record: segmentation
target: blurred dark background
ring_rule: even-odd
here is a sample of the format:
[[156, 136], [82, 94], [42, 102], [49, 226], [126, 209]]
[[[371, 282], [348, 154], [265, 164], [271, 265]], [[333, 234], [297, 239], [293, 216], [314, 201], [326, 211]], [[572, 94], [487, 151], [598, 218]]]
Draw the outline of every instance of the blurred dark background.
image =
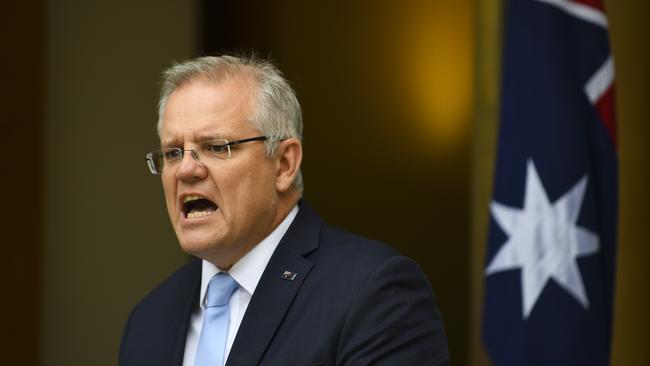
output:
[[[143, 155], [156, 147], [155, 121], [160, 72], [172, 63], [200, 55], [251, 51], [274, 60], [295, 88], [303, 107], [305, 126], [305, 197], [329, 223], [387, 242], [418, 261], [430, 278], [447, 325], [453, 365], [486, 365], [479, 340], [483, 250], [496, 135], [502, 2], [498, 1], [459, 0], [359, 1], [212, 1], [40, 0], [7, 4], [1, 34], [4, 46], [2, 64], [8, 83], [2, 90], [2, 135], [7, 143], [2, 188], [6, 201], [1, 220], [6, 263], [2, 267], [4, 331], [0, 341], [4, 364], [37, 365], [115, 365], [122, 326], [131, 307], [148, 291], [188, 258], [179, 248], [167, 218], [159, 180], [146, 172]], [[620, 246], [613, 365], [641, 365], [650, 362], [646, 344], [650, 340], [647, 285], [648, 183], [648, 102], [650, 84], [647, 28], [648, 5], [643, 1], [607, 1], [616, 67], [621, 168]]]

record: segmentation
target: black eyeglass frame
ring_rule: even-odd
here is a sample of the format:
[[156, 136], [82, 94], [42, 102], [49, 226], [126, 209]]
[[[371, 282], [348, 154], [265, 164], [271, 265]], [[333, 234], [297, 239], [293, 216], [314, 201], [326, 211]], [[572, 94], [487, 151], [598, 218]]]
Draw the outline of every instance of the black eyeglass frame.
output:
[[[146, 154], [145, 160], [151, 174], [156, 175], [162, 174], [162, 166], [160, 170], [156, 168], [154, 154], [159, 154], [164, 157], [164, 152], [176, 151], [180, 153], [180, 160], [183, 160], [185, 152], [191, 152], [194, 159], [198, 160], [198, 154], [196, 149], [168, 148], [164, 149], [158, 150]], [[227, 143], [218, 145], [220, 147], [227, 147], [227, 157], [223, 160], [227, 160], [231, 158], [231, 146], [242, 144], [255, 141], [264, 141], [268, 140], [268, 137], [263, 135], [232, 141], [228, 141], [227, 139], [214, 139], [217, 140], [223, 140]], [[203, 142], [208, 144], [209, 141]]]

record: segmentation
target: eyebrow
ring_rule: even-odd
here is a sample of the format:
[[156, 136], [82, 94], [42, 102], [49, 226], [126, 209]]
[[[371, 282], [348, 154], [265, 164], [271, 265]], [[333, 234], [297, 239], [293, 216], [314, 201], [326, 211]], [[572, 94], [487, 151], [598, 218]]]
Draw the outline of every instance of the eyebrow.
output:
[[222, 134], [211, 134], [209, 135], [205, 135], [197, 136], [197, 137], [194, 142], [198, 143], [202, 143], [208, 141], [209, 141], [217, 139], [229, 139]]
[[160, 143], [161, 148], [177, 147], [182, 144], [180, 142], [178, 139], [170, 139], [172, 140], [165, 141], [161, 141], [161, 145]]
[[[218, 139], [223, 139], [230, 140], [222, 134], [218, 133], [214, 133], [216, 134], [212, 134], [200, 135], [191, 142], [198, 143], [202, 143], [213, 140]], [[173, 138], [167, 141], [161, 142], [161, 147], [164, 148], [173, 147], [177, 147], [183, 145], [180, 138]]]

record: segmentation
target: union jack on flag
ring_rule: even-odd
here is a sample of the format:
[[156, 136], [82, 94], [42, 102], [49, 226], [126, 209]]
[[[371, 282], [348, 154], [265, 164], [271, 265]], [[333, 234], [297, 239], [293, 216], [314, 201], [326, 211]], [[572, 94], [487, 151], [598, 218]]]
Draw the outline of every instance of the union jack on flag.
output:
[[486, 262], [483, 337], [489, 356], [496, 366], [513, 365], [609, 365], [616, 250], [617, 195], [617, 162], [614, 96], [614, 65], [608, 38], [608, 23], [601, 0], [506, 0], [506, 23], [502, 75], [502, 95], [499, 136], [493, 195], [490, 205], [490, 219]]

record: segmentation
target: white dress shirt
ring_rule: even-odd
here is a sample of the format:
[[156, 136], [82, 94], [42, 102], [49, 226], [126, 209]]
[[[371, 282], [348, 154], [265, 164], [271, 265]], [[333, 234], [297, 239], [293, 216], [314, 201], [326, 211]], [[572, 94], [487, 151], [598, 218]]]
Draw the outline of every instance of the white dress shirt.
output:
[[[239, 287], [233, 294], [229, 301], [230, 314], [229, 325], [224, 358], [225, 363], [246, 310], [257, 285], [275, 249], [293, 221], [298, 212], [298, 206], [294, 206], [285, 219], [264, 239], [234, 264], [228, 272], [233, 279], [238, 283]], [[203, 260], [199, 303], [197, 308], [192, 314], [188, 331], [183, 362], [183, 366], [194, 366], [198, 343], [203, 321], [203, 314], [205, 307], [205, 297], [210, 279], [221, 270], [211, 263]]]

